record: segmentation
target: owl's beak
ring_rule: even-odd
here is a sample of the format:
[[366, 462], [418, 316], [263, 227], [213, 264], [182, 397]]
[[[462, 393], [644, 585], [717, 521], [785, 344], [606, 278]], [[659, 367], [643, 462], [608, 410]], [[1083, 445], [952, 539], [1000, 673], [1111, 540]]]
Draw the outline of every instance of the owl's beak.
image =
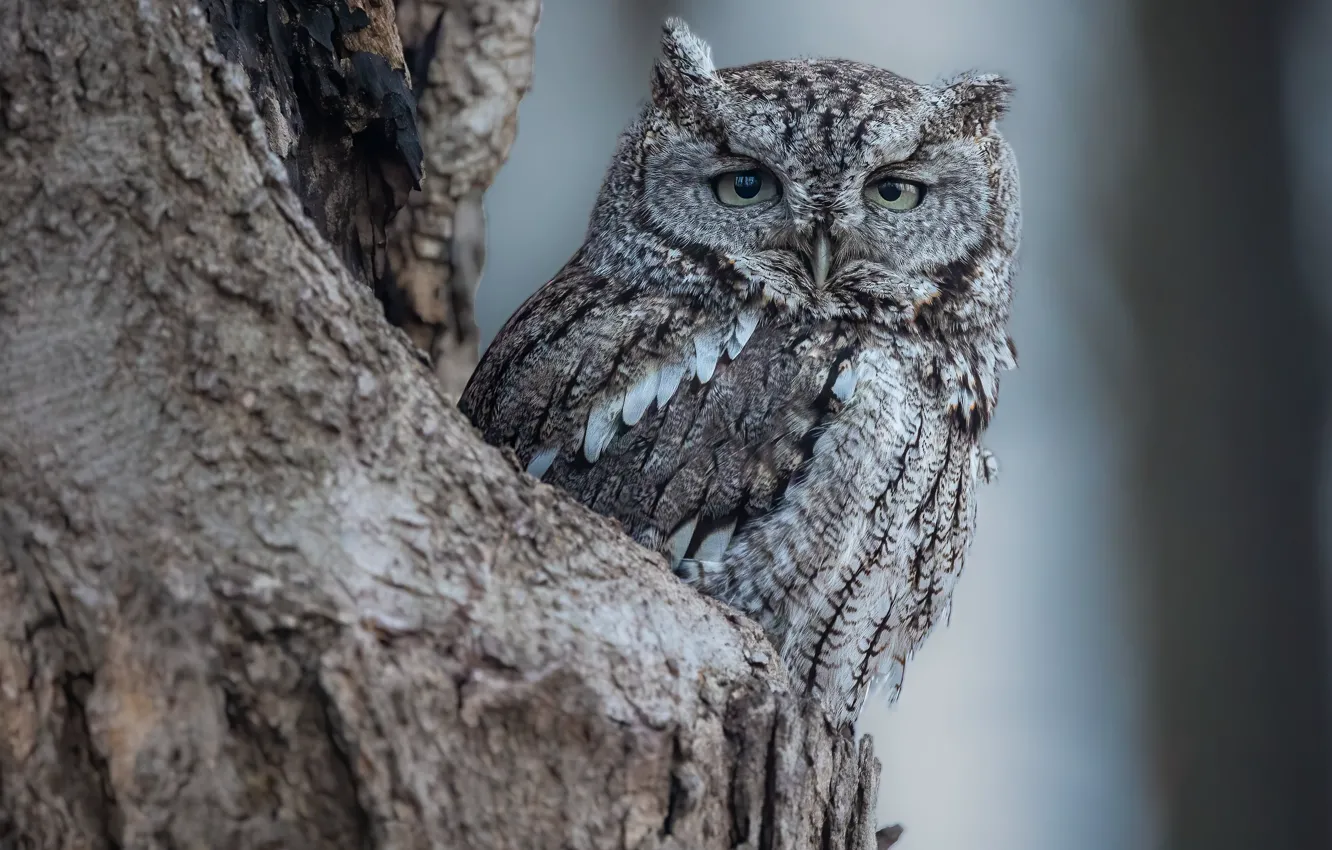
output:
[[827, 279], [831, 268], [832, 260], [832, 247], [828, 234], [820, 229], [817, 233], [813, 252], [810, 258], [815, 285], [822, 287]]

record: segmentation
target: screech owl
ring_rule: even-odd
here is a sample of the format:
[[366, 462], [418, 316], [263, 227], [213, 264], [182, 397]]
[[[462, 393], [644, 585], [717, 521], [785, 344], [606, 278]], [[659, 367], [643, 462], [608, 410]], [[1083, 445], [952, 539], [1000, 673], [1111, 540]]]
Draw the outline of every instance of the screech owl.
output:
[[974, 487], [993, 472], [979, 439], [994, 410], [1000, 372], [1016, 365], [1007, 330], [1021, 215], [1014, 153], [995, 128], [1013, 91], [998, 75], [963, 74], [939, 86], [920, 85], [875, 66], [842, 60], [771, 61], [716, 70], [707, 46], [674, 18], [667, 23], [647, 105], [622, 135], [595, 206], [584, 242], [560, 272], [517, 310], [488, 348], [459, 403], [491, 443], [514, 447], [531, 474], [559, 486], [598, 512], [617, 518], [639, 542], [664, 554], [683, 579], [751, 616], [765, 628], [797, 683], [821, 700], [836, 724], [854, 720], [872, 684], [898, 692], [906, 660], [946, 612], [975, 526]]

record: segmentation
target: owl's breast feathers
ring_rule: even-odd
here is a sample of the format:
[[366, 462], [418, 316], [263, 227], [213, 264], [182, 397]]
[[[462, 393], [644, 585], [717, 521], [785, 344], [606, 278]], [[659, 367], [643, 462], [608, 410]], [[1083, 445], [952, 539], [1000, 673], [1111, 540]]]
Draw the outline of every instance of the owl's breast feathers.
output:
[[568, 491], [595, 511], [617, 518], [638, 541], [665, 554], [681, 577], [760, 620], [796, 678], [821, 697], [837, 721], [855, 716], [868, 685], [884, 676], [895, 688], [905, 659], [946, 610], [974, 522], [972, 491], [983, 464], [977, 441], [993, 410], [999, 370], [1013, 363], [1004, 338], [949, 341], [934, 333], [832, 320], [808, 322], [772, 304], [749, 301], [695, 303], [687, 296], [651, 293], [591, 274], [574, 262], [518, 309], [488, 350], [458, 404], [491, 443], [512, 447], [533, 474]]

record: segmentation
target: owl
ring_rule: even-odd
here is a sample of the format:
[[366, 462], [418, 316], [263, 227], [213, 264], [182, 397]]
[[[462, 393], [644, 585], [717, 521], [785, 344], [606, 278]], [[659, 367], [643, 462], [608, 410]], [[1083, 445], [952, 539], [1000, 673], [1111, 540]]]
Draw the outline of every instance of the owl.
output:
[[1017, 362], [1007, 327], [1021, 223], [1014, 152], [995, 129], [1013, 89], [998, 75], [964, 74], [939, 85], [921, 85], [871, 65], [841, 60], [768, 61], [718, 70], [706, 45], [674, 18], [666, 24], [649, 100], [621, 137], [594, 208], [584, 242], [558, 274], [517, 309], [487, 350], [460, 400], [460, 408], [494, 445], [513, 447], [530, 474], [560, 487], [596, 511], [617, 519], [638, 542], [663, 554], [683, 581], [753, 617], [769, 635], [796, 685], [820, 700], [835, 724], [852, 723], [871, 690], [896, 698], [907, 658], [946, 615], [975, 524], [975, 489], [994, 469], [979, 441], [994, 412], [1000, 373]]

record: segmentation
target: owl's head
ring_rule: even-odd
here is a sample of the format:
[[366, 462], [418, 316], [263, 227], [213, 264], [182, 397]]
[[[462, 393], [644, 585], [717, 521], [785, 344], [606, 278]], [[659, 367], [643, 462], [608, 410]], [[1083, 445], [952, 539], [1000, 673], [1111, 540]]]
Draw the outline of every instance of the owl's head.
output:
[[649, 287], [675, 287], [705, 298], [720, 287], [763, 287], [768, 296], [796, 307], [865, 311], [867, 302], [906, 313], [935, 304], [954, 322], [1003, 321], [1008, 309], [1012, 260], [1021, 231], [1016, 168], [1011, 150], [994, 127], [1008, 106], [1012, 87], [997, 75], [965, 74], [939, 85], [921, 85], [875, 66], [843, 60], [772, 61], [725, 69], [714, 68], [708, 47], [677, 18], [666, 23], [661, 55], [653, 71], [651, 101], [624, 134], [597, 203], [583, 256], [603, 273], [632, 278]]

